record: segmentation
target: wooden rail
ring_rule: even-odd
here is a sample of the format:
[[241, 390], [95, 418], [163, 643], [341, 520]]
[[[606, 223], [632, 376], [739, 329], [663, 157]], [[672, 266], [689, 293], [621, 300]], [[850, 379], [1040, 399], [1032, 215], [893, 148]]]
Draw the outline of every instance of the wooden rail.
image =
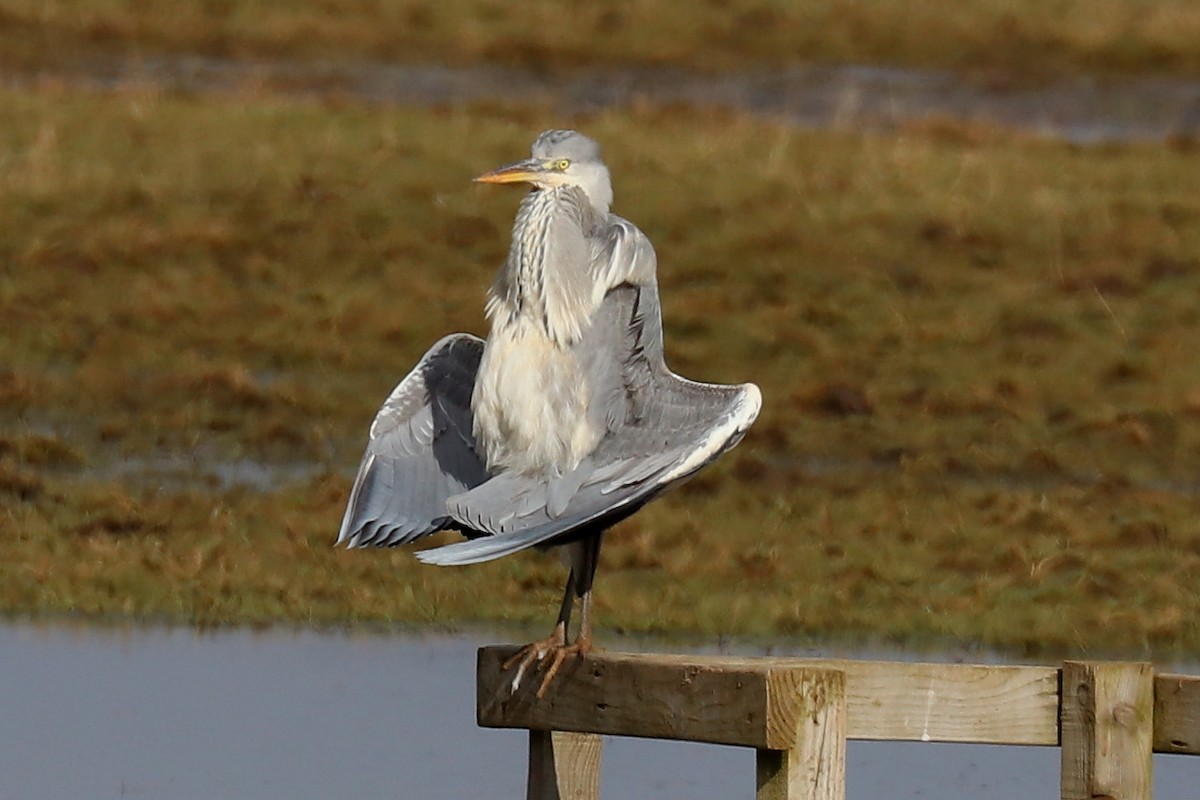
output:
[[1155, 674], [1148, 663], [1066, 661], [1061, 668], [801, 659], [599, 653], [566, 663], [542, 699], [535, 698], [536, 677], [512, 691], [512, 673], [500, 669], [517, 648], [495, 645], [478, 650], [477, 715], [480, 726], [530, 730], [529, 800], [597, 800], [602, 734], [695, 741], [752, 747], [757, 750], [757, 800], [833, 800], [845, 797], [845, 741], [851, 739], [958, 742], [1062, 747], [1061, 797], [1065, 800], [1091, 800], [1098, 797], [1138, 800], [1151, 798], [1152, 752], [1200, 755], [1200, 677]]

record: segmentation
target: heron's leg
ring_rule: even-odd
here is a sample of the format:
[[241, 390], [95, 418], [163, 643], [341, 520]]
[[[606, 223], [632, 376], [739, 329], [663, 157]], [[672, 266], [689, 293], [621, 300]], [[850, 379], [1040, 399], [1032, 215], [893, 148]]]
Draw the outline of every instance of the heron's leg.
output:
[[575, 571], [573, 568], [569, 573], [560, 607], [555, 630], [560, 645], [565, 645], [576, 592], [576, 584]]
[[580, 626], [575, 642], [582, 645], [582, 652], [589, 650], [591, 646], [591, 620], [590, 611], [594, 579], [599, 560], [599, 554], [602, 542], [602, 535], [598, 533], [586, 540], [580, 565], [577, 568], [584, 577], [576, 588], [581, 600]]
[[547, 688], [568, 656], [584, 656], [592, 650], [592, 645], [589, 614], [591, 597], [591, 591], [589, 590], [582, 595], [580, 629], [574, 641], [568, 645], [564, 645], [554, 648], [549, 655], [547, 667], [537, 693], [539, 699], [543, 696]]
[[581, 604], [580, 625], [576, 640], [576, 643], [583, 646], [585, 652], [591, 648], [591, 631], [590, 610], [592, 593], [590, 589], [582, 595]]
[[[566, 646], [567, 632], [576, 593], [575, 569], [569, 573], [555, 628], [549, 636], [526, 645], [505, 661], [501, 668], [506, 671], [517, 664], [517, 671], [511, 684], [511, 691], [515, 693], [527, 669], [531, 666], [542, 661], [551, 653], [556, 654]], [[548, 682], [544, 681], [538, 693], [541, 697]]]
[[[514, 694], [529, 667], [545, 670], [536, 694], [539, 699], [543, 697], [549, 685], [567, 658], [574, 655], [583, 656], [592, 649], [590, 616], [591, 592], [598, 560], [601, 538], [598, 532], [568, 545], [571, 567], [555, 630], [549, 637], [532, 643], [522, 648], [502, 665], [503, 670], [516, 665], [517, 670], [510, 687]], [[579, 633], [571, 645], [566, 643], [568, 626], [576, 594], [581, 598], [581, 620]]]
[[556, 648], [550, 655], [544, 676], [536, 694], [540, 699], [568, 656], [585, 656], [592, 648], [590, 610], [593, 584], [602, 537], [598, 534], [581, 541], [573, 554], [572, 576], [578, 575], [582, 577], [576, 583], [575, 588], [581, 599], [580, 627], [575, 639], [571, 644]]

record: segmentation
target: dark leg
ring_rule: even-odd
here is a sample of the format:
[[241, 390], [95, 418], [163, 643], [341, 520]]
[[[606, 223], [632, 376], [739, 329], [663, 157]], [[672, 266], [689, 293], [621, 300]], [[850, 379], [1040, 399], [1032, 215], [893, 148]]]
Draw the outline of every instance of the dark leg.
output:
[[573, 568], [569, 573], [557, 621], [556, 630], [561, 630], [560, 642], [565, 645], [576, 592], [576, 574]]
[[582, 575], [587, 576], [576, 589], [581, 599], [581, 609], [579, 630], [575, 641], [582, 653], [586, 653], [591, 648], [591, 625], [590, 610], [593, 584], [598, 562], [602, 536], [598, 534], [584, 541], [582, 550], [580, 563], [572, 566]]
[[511, 688], [515, 692], [527, 669], [532, 665], [541, 661], [549, 654], [558, 652], [566, 646], [567, 632], [576, 592], [575, 587], [575, 571], [569, 573], [555, 628], [548, 637], [531, 643], [522, 648], [502, 665], [502, 669], [507, 670], [518, 664], [517, 672], [513, 680]]
[[[505, 670], [517, 664], [517, 672], [510, 687], [514, 694], [529, 667], [545, 663], [545, 672], [536, 695], [542, 698], [551, 682], [568, 656], [586, 654], [592, 648], [590, 618], [591, 590], [598, 560], [601, 538], [599, 533], [569, 545], [571, 568], [554, 632], [548, 637], [525, 646], [501, 666]], [[566, 645], [569, 622], [576, 594], [581, 598], [581, 615], [579, 632], [573, 644]]]

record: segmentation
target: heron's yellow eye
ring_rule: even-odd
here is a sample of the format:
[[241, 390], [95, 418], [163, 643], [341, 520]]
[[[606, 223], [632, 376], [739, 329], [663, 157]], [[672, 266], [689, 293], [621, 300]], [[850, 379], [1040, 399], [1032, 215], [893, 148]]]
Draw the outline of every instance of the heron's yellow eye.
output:
[[562, 171], [566, 170], [570, 165], [570, 160], [566, 159], [560, 159], [553, 165], [556, 170]]

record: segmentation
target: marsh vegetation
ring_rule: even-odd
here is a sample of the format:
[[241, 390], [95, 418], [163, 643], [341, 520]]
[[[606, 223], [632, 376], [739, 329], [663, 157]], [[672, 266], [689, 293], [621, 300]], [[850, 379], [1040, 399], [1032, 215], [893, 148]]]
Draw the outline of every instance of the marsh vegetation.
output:
[[556, 69], [601, 65], [683, 66], [710, 71], [784, 66], [791, 63], [868, 64], [968, 71], [992, 80], [1023, 80], [1061, 73], [1200, 73], [1200, 10], [1189, 0], [973, 0], [953, 8], [895, 0], [712, 0], [680, 6], [668, 0], [638, 0], [628, 3], [531, 0], [518, 4], [488, 0], [391, 0], [327, 0], [283, 4], [268, 0], [215, 0], [187, 5], [169, 1], [99, 0], [53, 5], [36, 0], [8, 0], [0, 11], [0, 61], [30, 67], [118, 52], [149, 56], [179, 51], [223, 57], [346, 60], [366, 58], [414, 63], [494, 63]]
[[[563, 573], [557, 559], [532, 555], [460, 570], [421, 569], [407, 551], [343, 552], [330, 548], [368, 423], [380, 401], [433, 340], [453, 329], [483, 333], [482, 295], [505, 251], [517, 194], [471, 185], [472, 175], [524, 153], [537, 130], [572, 123], [602, 142], [616, 181], [616, 210], [636, 222], [658, 247], [669, 364], [698, 379], [760, 383], [764, 413], [739, 449], [608, 536], [596, 599], [601, 626], [622, 631], [936, 641], [951, 638], [1018, 650], [1200, 652], [1200, 206], [1194, 145], [1189, 140], [1085, 147], [946, 120], [912, 123], [893, 133], [807, 132], [751, 115], [643, 105], [564, 119], [550, 106], [489, 103], [417, 108], [367, 106], [342, 97], [289, 98], [249, 87], [239, 94], [166, 93], [144, 84], [99, 93], [50, 82], [0, 92], [0, 319], [0, 607], [9, 613], [130, 615], [199, 623], [548, 621]], [[382, 45], [391, 17], [370, 26], [335, 3], [307, 22], [245, 0], [177, 42], [157, 26], [168, 5], [151, 5], [135, 24], [125, 3], [98, 3], [90, 17], [8, 3], [6, 28], [96, 47], [118, 39], [142, 47], [325, 48], [390, 55]], [[1103, 42], [1102, 23], [1078, 25], [1083, 4], [1062, 3], [1069, 13], [1030, 15], [1021, 25], [1054, 24]], [[1129, 34], [1156, 43], [1187, 29], [1153, 22], [1173, 7], [1186, 23], [1190, 5], [1163, 3]], [[1137, 64], [1194, 69], [1195, 49], [1157, 44]], [[870, 38], [829, 35], [830, 58], [871, 59]], [[454, 50], [484, 59], [507, 38], [498, 9], [487, 46]], [[616, 37], [630, 48], [608, 58], [646, 60], [636, 37]], [[1086, 48], [1054, 48], [1078, 66], [1092, 66]], [[878, 59], [909, 63], [904, 46], [878, 47]], [[34, 58], [5, 33], [0, 55]], [[789, 16], [819, 3], [763, 10]], [[258, 478], [244, 481], [230, 465], [249, 465]], [[792, 57], [763, 45], [764, 60]]]

